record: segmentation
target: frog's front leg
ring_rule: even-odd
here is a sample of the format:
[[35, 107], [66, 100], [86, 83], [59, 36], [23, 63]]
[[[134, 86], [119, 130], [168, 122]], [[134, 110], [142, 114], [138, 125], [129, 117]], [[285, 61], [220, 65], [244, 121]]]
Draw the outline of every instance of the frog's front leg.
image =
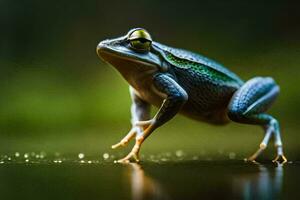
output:
[[139, 161], [138, 155], [142, 144], [149, 135], [158, 127], [162, 125], [168, 121], [176, 115], [187, 100], [188, 96], [185, 90], [170, 76], [162, 73], [157, 73], [159, 74], [154, 75], [153, 79], [154, 87], [160, 92], [166, 95], [166, 97], [157, 113], [152, 120], [145, 121], [141, 121], [136, 123], [138, 125], [149, 125], [141, 134], [136, 135], [136, 142], [130, 153], [122, 159], [118, 160], [118, 162], [129, 162], [132, 157], [135, 161]]
[[280, 130], [278, 121], [273, 117], [265, 113], [274, 101], [277, 96], [279, 92], [279, 88], [272, 78], [255, 77], [255, 78], [249, 80], [234, 94], [228, 107], [229, 112], [228, 115], [231, 120], [241, 123], [261, 125], [265, 131], [265, 136], [263, 140], [260, 144], [259, 148], [253, 155], [248, 158], [248, 160], [253, 161], [256, 159], [267, 146], [273, 133], [275, 137], [275, 146], [277, 149], [277, 155], [274, 161], [276, 161], [281, 158], [283, 162], [287, 161], [283, 153], [282, 143], [280, 134]]
[[131, 119], [132, 127], [128, 134], [118, 143], [114, 145], [112, 145], [112, 149], [115, 149], [122, 146], [126, 146], [131, 139], [135, 136], [141, 135], [142, 134], [144, 129], [148, 127], [149, 124], [137, 124], [138, 122], [148, 120], [150, 119], [150, 104], [149, 104], [140, 98], [134, 89], [130, 86], [129, 89], [130, 95], [132, 100], [131, 111]]

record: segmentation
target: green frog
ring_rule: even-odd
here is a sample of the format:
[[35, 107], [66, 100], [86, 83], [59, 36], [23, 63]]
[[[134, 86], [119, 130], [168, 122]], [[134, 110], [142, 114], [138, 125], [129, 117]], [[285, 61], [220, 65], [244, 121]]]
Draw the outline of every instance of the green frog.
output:
[[[131, 139], [135, 138], [135, 144], [130, 153], [125, 157], [117, 161], [123, 163], [134, 161], [139, 162], [139, 153], [141, 146], [147, 137], [155, 130], [170, 120], [178, 113], [193, 119], [217, 125], [224, 125], [231, 121], [239, 123], [258, 125], [262, 127], [265, 132], [265, 135], [256, 152], [247, 159], [253, 162], [267, 146], [271, 136], [274, 136], [275, 146], [277, 150], [277, 156], [273, 161], [288, 161], [284, 155], [279, 125], [278, 121], [272, 116], [266, 113], [278, 95], [279, 93], [279, 87], [271, 77], [255, 77], [245, 82], [235, 74], [217, 62], [198, 54], [186, 50], [170, 47], [160, 43], [153, 41], [149, 32], [142, 28], [136, 28], [129, 31], [126, 35], [113, 39], [104, 40], [99, 43], [96, 50], [99, 57], [114, 67], [124, 78], [129, 84], [129, 90], [132, 101], [131, 111], [132, 119], [131, 118], [132, 127], [128, 134], [119, 142], [111, 147], [114, 149], [122, 146], [126, 146]], [[158, 112], [151, 119], [150, 112], [151, 105], [159, 108]]]

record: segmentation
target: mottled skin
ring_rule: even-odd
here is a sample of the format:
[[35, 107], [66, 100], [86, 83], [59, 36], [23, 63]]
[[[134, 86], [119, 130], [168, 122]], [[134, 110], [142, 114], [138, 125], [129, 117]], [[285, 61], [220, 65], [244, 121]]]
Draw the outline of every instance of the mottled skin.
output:
[[[242, 123], [261, 125], [264, 129], [266, 133], [260, 147], [248, 160], [254, 161], [255, 159], [266, 147], [272, 134], [275, 136], [275, 145], [277, 149], [277, 156], [274, 161], [281, 159], [286, 163], [286, 158], [284, 157], [280, 135], [279, 125], [276, 119], [265, 113], [275, 99], [279, 92], [279, 88], [272, 78], [268, 77], [255, 77], [246, 82], [242, 81], [237, 75], [230, 71], [220, 64], [203, 56], [187, 51], [166, 46], [157, 42], [152, 41], [150, 34], [146, 30], [138, 28], [130, 30], [126, 35], [115, 39], [101, 41], [97, 47], [97, 52], [100, 57], [117, 69], [130, 85], [130, 92], [133, 103], [131, 108], [132, 120], [132, 128], [128, 134], [118, 143], [111, 148], [116, 148], [120, 146], [124, 146], [135, 136], [136, 142], [131, 152], [124, 158], [117, 162], [129, 162], [131, 158], [139, 161], [138, 153], [143, 142], [154, 130], [168, 121], [178, 113], [197, 120], [215, 124], [225, 124], [231, 121]], [[153, 105], [160, 108], [156, 115], [151, 120], [150, 115], [150, 108]]]

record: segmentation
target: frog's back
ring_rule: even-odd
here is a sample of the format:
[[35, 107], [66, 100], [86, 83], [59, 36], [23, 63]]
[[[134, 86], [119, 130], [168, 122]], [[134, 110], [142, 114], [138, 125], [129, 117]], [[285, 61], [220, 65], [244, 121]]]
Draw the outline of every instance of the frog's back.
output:
[[155, 42], [153, 44], [164, 51], [163, 55], [166, 60], [167, 60], [175, 66], [181, 68], [188, 68], [190, 67], [189, 63], [196, 65], [198, 64], [200, 66], [206, 67], [212, 71], [214, 71], [218, 72], [223, 75], [229, 77], [236, 82], [241, 85], [243, 82], [237, 75], [219, 63], [200, 54], [185, 50], [171, 47]]
[[178, 83], [185, 89], [189, 96], [188, 102], [183, 106], [182, 113], [192, 118], [217, 124], [221, 124], [227, 122], [227, 116], [226, 114], [227, 106], [233, 94], [244, 82], [235, 74], [220, 64], [210, 59], [198, 54], [184, 50], [172, 48], [159, 44], [164, 50], [164, 56], [165, 58], [171, 66], [170, 71], [176, 78]]

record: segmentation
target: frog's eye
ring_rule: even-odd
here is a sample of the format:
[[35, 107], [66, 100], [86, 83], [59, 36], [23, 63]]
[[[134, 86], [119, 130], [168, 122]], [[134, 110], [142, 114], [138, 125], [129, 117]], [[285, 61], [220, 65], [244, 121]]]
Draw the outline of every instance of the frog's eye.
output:
[[150, 35], [146, 30], [142, 29], [136, 29], [131, 33], [129, 34], [128, 39], [130, 43], [131, 47], [137, 50], [144, 51], [149, 51], [151, 46], [152, 40]]
[[141, 38], [141, 39], [130, 40], [130, 44], [132, 48], [133, 47], [135, 49], [139, 50], [146, 51], [150, 50], [151, 43], [152, 42], [145, 39]]

